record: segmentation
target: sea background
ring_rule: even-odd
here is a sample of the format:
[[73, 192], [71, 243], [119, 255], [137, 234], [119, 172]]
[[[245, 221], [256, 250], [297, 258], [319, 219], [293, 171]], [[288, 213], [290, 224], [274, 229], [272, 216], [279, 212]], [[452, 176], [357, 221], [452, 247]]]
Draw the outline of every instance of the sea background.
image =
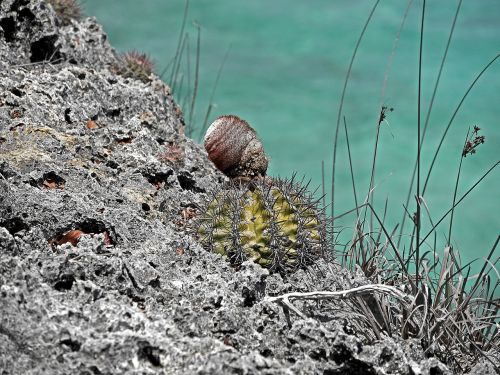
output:
[[[196, 59], [197, 24], [201, 29], [198, 91], [193, 118], [193, 138], [200, 142], [200, 133], [221, 64], [225, 61], [215, 93], [209, 123], [221, 114], [235, 114], [248, 121], [257, 131], [270, 158], [269, 175], [288, 177], [294, 173], [311, 181], [310, 187], [322, 189], [322, 161], [324, 161], [326, 191], [330, 192], [333, 142], [341, 93], [350, 59], [360, 33], [373, 5], [374, 1], [330, 0], [303, 1], [299, 0], [191, 0], [185, 30], [189, 34], [190, 68], [185, 54], [181, 62], [174, 95], [183, 108], [187, 123], [193, 85]], [[375, 206], [381, 216], [387, 199], [387, 227], [390, 231], [401, 219], [417, 149], [417, 87], [421, 0], [411, 3], [394, 55], [393, 48], [408, 2], [399, 0], [380, 1], [362, 40], [347, 88], [343, 111], [347, 123], [358, 201], [363, 202], [368, 191], [376, 128], [382, 104], [394, 109], [381, 126], [375, 180]], [[458, 190], [458, 198], [491, 166], [500, 158], [500, 58], [484, 75], [469, 94], [453, 122], [432, 173], [424, 199], [435, 222], [451, 206], [460, 157], [468, 128], [477, 125], [487, 140], [474, 154], [464, 160]], [[496, 0], [463, 1], [438, 89], [422, 150], [422, 176], [427, 173], [432, 157], [446, 126], [467, 88], [484, 66], [500, 52], [500, 2]], [[146, 53], [153, 59], [159, 75], [175, 57], [186, 2], [182, 0], [85, 0], [83, 6], [87, 16], [95, 16], [104, 27], [112, 45], [120, 52], [135, 50]], [[486, 256], [500, 232], [500, 171], [497, 167], [457, 208], [454, 221], [452, 243], [464, 262]], [[422, 128], [458, 1], [427, 1], [424, 33], [422, 87]], [[354, 207], [345, 133], [342, 125], [339, 135], [334, 206], [336, 215]], [[438, 250], [442, 253], [448, 231], [449, 218], [437, 230]], [[355, 215], [350, 215], [337, 222], [347, 233], [355, 221]], [[424, 211], [422, 234], [429, 230], [429, 221]], [[169, 68], [162, 78], [173, 87]], [[406, 220], [405, 236], [411, 235], [410, 222]], [[408, 211], [415, 212], [415, 200], [411, 199]], [[480, 270], [481, 261], [472, 268]], [[410, 241], [405, 237], [401, 246]]]

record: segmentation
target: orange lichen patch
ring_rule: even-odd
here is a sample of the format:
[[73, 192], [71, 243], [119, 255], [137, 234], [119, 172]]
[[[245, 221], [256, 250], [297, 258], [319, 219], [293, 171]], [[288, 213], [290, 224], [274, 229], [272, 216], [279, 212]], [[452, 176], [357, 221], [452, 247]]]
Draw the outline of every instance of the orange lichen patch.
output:
[[187, 221], [188, 220], [189, 220], [196, 216], [196, 209], [192, 207], [185, 207], [181, 212], [182, 218]]
[[106, 230], [104, 233], [104, 244], [107, 245], [113, 245], [113, 242], [108, 232]]
[[38, 180], [36, 184], [40, 187], [43, 187], [47, 189], [60, 189], [60, 190], [64, 189], [65, 185], [65, 179], [58, 175], [53, 171], [49, 171], [51, 172], [44, 173], [43, 177]]
[[96, 122], [92, 120], [88, 120], [86, 123], [86, 127], [89, 129], [95, 129], [99, 128]]
[[174, 173], [171, 170], [167, 172], [159, 172], [151, 174], [144, 174], [144, 176], [147, 180], [150, 183], [158, 190], [165, 186], [168, 182], [168, 178]]
[[155, 187], [156, 191], [157, 190], [161, 189], [165, 184], [166, 183], [161, 181], [157, 181], [151, 184]]
[[184, 255], [185, 251], [185, 249], [180, 247], [178, 248], [177, 248], [175, 252], [176, 252], [176, 254], [181, 256]]
[[[73, 246], [76, 247], [79, 241], [82, 235], [92, 234], [90, 235], [101, 234], [99, 233], [88, 233], [78, 229], [74, 229], [76, 230], [71, 230], [67, 232], [61, 236], [57, 236], [50, 240], [49, 243], [52, 246], [59, 246], [64, 244], [69, 243]], [[105, 236], [103, 241], [105, 245], [114, 245], [113, 241], [111, 237], [107, 231], [101, 233]]]
[[191, 207], [187, 207], [183, 209], [182, 209], [180, 213], [181, 218], [175, 221], [175, 224], [180, 227], [183, 227], [187, 225], [187, 223], [197, 215], [197, 212], [195, 208]]
[[166, 161], [171, 163], [175, 163], [183, 161], [185, 157], [185, 153], [183, 148], [177, 144], [172, 142], [168, 142], [170, 143], [165, 147], [165, 152], [164, 152], [159, 155], [159, 159], [163, 161]]
[[19, 118], [23, 116], [23, 111], [19, 109], [15, 109], [10, 112], [10, 116], [12, 119]]
[[80, 238], [83, 234], [85, 234], [83, 231], [79, 230], [71, 230], [66, 233], [60, 238], [59, 239], [55, 239], [49, 242], [50, 243], [54, 245], [62, 245], [66, 243], [69, 243], [73, 246], [77, 246], [77, 244]]
[[60, 189], [60, 190], [64, 189], [64, 183], [59, 181], [57, 181], [50, 179], [44, 179], [43, 182], [43, 186], [48, 189]]
[[43, 186], [49, 189], [54, 189], [58, 188], [58, 186], [56, 182], [52, 181], [48, 181], [44, 180], [43, 182]]
[[165, 186], [166, 182], [165, 181], [157, 180], [151, 183], [156, 190], [158, 190]]

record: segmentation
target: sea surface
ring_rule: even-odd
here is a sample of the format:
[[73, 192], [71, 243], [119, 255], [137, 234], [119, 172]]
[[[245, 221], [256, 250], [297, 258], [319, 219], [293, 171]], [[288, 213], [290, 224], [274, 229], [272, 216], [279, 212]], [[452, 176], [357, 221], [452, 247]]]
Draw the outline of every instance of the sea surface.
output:
[[[326, 202], [330, 200], [333, 143], [344, 82], [354, 48], [373, 6], [374, 1], [330, 0], [191, 0], [184, 30], [187, 35], [177, 74], [172, 74], [172, 64], [178, 48], [185, 7], [184, 0], [84, 0], [85, 15], [96, 17], [108, 34], [111, 44], [120, 52], [136, 50], [149, 54], [155, 63], [157, 73], [174, 89], [174, 95], [182, 107], [195, 139], [202, 139], [201, 129], [210, 103], [209, 123], [221, 114], [235, 114], [247, 120], [258, 132], [270, 157], [269, 175], [289, 177], [294, 173], [310, 181], [311, 188], [319, 187], [317, 194], [322, 194], [322, 160], [324, 164]], [[374, 200], [376, 210], [382, 216], [387, 201], [386, 228], [391, 231], [401, 221], [417, 152], [419, 42], [422, 6], [421, 1], [386, 0], [378, 5], [362, 39], [345, 92], [337, 150], [334, 215], [355, 207], [349, 164], [344, 118], [348, 132], [358, 205], [364, 201], [368, 193], [377, 126], [382, 105], [388, 107], [386, 119], [381, 122], [376, 164]], [[454, 117], [429, 179], [424, 198], [422, 234], [426, 234], [431, 227], [427, 209], [434, 224], [451, 207], [461, 155], [468, 130], [477, 125], [485, 139], [475, 154], [464, 157], [457, 195], [459, 199], [500, 157], [500, 57], [484, 74], [472, 89]], [[462, 98], [477, 75], [500, 51], [500, 0], [480, 0], [462, 2], [436, 94], [421, 152], [421, 189], [440, 140]], [[500, 232], [500, 168], [496, 168], [456, 207], [451, 243], [464, 263], [487, 255]], [[458, 2], [449, 0], [427, 1], [423, 35], [421, 115], [422, 132]], [[200, 30], [198, 90], [193, 113], [189, 116], [195, 79], [198, 26]], [[448, 235], [449, 217], [437, 229], [437, 250], [442, 253]], [[355, 215], [350, 215], [336, 222], [347, 234], [355, 221]], [[407, 219], [400, 248], [408, 248], [412, 225]], [[415, 199], [411, 198], [408, 211], [411, 215], [415, 210]], [[214, 84], [223, 64], [218, 86]], [[483, 263], [477, 263], [473, 269], [478, 270]]]

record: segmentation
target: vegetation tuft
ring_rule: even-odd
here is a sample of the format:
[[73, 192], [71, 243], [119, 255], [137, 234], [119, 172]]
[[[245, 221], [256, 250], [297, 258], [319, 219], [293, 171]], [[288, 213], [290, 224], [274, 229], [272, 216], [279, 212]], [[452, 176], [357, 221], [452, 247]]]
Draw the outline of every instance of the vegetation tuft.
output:
[[[458, 170], [450, 207], [438, 220], [433, 219], [424, 197], [433, 167], [451, 124], [465, 99], [479, 79], [497, 59], [498, 55], [488, 62], [469, 86], [459, 103], [443, 134], [424, 179], [420, 153], [433, 103], [461, 5], [459, 0], [425, 121], [421, 121], [421, 103], [422, 63], [425, 17], [425, 0], [421, 10], [420, 40], [418, 78], [418, 93], [416, 131], [417, 154], [402, 222], [392, 228], [386, 228], [387, 201], [381, 216], [373, 206], [374, 182], [380, 127], [391, 109], [382, 103], [377, 123], [377, 133], [372, 164], [370, 185], [364, 203], [358, 204], [353, 167], [351, 162], [350, 169], [353, 186], [355, 208], [345, 213], [335, 216], [332, 208], [332, 221], [350, 214], [356, 214], [352, 235], [348, 241], [342, 244], [332, 238], [343, 265], [353, 271], [361, 271], [373, 284], [370, 303], [365, 299], [353, 299], [353, 305], [359, 314], [358, 328], [370, 339], [376, 339], [385, 334], [419, 339], [427, 356], [435, 356], [447, 364], [457, 373], [467, 373], [478, 360], [488, 361], [499, 371], [500, 353], [498, 349], [500, 345], [500, 300], [498, 294], [499, 277], [496, 267], [500, 257], [495, 253], [500, 239], [499, 235], [484, 258], [480, 273], [471, 276], [471, 263], [461, 265], [459, 255], [452, 245], [453, 221], [455, 209], [498, 165], [498, 160], [461, 196], [457, 195], [463, 161], [466, 157], [475, 154], [479, 146], [485, 142], [485, 137], [479, 134], [481, 129], [475, 125], [467, 133], [463, 148], [457, 150]], [[342, 107], [352, 65], [367, 26], [378, 4], [377, 0], [362, 31], [352, 57], [341, 98], [334, 144], [334, 170], [340, 120], [343, 116]], [[447, 218], [449, 222], [445, 248], [438, 248], [436, 229]], [[349, 160], [351, 156], [347, 126], [344, 116], [344, 124]], [[402, 235], [407, 230], [404, 219], [409, 219], [411, 235]], [[409, 203], [413, 194], [416, 208], [410, 212]], [[403, 295], [386, 288], [397, 288]], [[422, 230], [427, 226], [431, 227], [425, 234]], [[333, 227], [338, 233], [341, 228]]]
[[136, 51], [130, 51], [125, 53], [121, 56], [121, 60], [119, 64], [115, 67], [115, 71], [119, 74], [127, 78], [133, 78], [141, 81], [146, 83], [151, 80], [151, 75], [154, 70], [154, 65], [151, 59], [147, 54]]
[[[195, 130], [197, 133], [196, 137], [201, 140], [208, 126], [208, 122], [213, 109], [217, 107], [214, 101], [216, 90], [226, 61], [230, 50], [230, 46], [224, 56], [215, 78], [214, 83], [202, 123], [197, 115], [196, 107], [199, 90], [199, 76], [201, 49], [201, 27], [199, 23], [193, 21], [193, 26], [195, 30], [195, 37], [186, 30], [186, 24], [189, 11], [189, 0], [185, 0], [185, 7], [175, 55], [162, 71], [159, 76], [166, 79], [170, 86], [173, 95], [185, 114], [186, 118], [185, 134], [189, 137], [195, 137]], [[194, 38], [196, 41], [195, 47], [192, 47]]]
[[72, 20], [77, 20], [77, 21], [81, 19], [83, 15], [83, 11], [78, 1], [76, 0], [46, 0], [47, 3], [50, 4], [62, 22], [63, 25], [67, 25], [71, 23]]

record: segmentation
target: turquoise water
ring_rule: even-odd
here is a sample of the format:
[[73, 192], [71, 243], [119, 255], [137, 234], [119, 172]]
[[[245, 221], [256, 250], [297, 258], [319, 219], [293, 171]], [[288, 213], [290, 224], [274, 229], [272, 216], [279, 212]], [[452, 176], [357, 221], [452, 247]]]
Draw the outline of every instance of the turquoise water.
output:
[[[325, 160], [327, 191], [331, 181], [332, 146], [340, 96], [350, 58], [360, 32], [373, 4], [371, 1], [327, 0], [221, 1], [191, 0], [187, 25], [191, 53], [191, 66], [189, 78], [193, 79], [196, 38], [195, 20], [201, 27], [201, 44], [199, 93], [193, 121], [198, 128], [202, 124], [219, 68], [229, 47], [230, 51], [216, 92], [210, 121], [222, 114], [235, 114], [247, 120], [258, 132], [271, 159], [269, 174], [289, 177], [293, 172], [312, 180], [311, 186], [321, 186], [321, 161]], [[407, 3], [393, 0], [381, 2], [361, 44], [347, 89], [343, 113], [347, 121], [359, 202], [363, 201], [368, 189], [376, 126], [382, 103], [394, 108], [381, 127], [376, 176], [375, 205], [381, 214], [388, 198], [387, 228], [392, 228], [400, 221], [416, 154], [418, 50], [421, 2], [412, 4], [394, 56], [383, 98], [381, 93], [389, 58]], [[460, 197], [499, 157], [500, 133], [500, 61], [496, 62], [473, 89], [453, 122], [432, 174], [424, 198], [435, 222], [450, 207], [460, 155], [468, 127], [477, 124], [487, 139], [476, 154], [464, 160], [458, 193]], [[438, 142], [452, 114], [469, 85], [485, 65], [500, 52], [500, 3], [496, 0], [463, 2], [430, 119], [428, 133], [422, 149], [422, 171], [426, 173]], [[182, 0], [115, 1], [85, 0], [86, 15], [93, 15], [103, 24], [113, 46], [120, 51], [135, 49], [151, 54], [159, 72], [174, 58], [185, 4]], [[457, 209], [452, 242], [464, 261], [487, 255], [500, 231], [499, 171], [497, 167]], [[428, 1], [426, 16], [423, 59], [422, 102], [422, 120], [425, 115], [457, 5], [456, 1]], [[335, 211], [339, 213], [354, 207], [345, 136], [341, 127], [337, 159]], [[439, 248], [444, 244], [449, 221], [445, 220], [438, 230]], [[187, 87], [176, 93], [179, 103], [185, 103]], [[355, 222], [352, 215], [340, 224], [348, 226]], [[186, 59], [180, 67], [187, 82]], [[428, 220], [424, 218], [422, 233], [428, 232]], [[409, 210], [414, 212], [416, 203], [412, 199]], [[193, 137], [201, 139], [196, 131]]]

